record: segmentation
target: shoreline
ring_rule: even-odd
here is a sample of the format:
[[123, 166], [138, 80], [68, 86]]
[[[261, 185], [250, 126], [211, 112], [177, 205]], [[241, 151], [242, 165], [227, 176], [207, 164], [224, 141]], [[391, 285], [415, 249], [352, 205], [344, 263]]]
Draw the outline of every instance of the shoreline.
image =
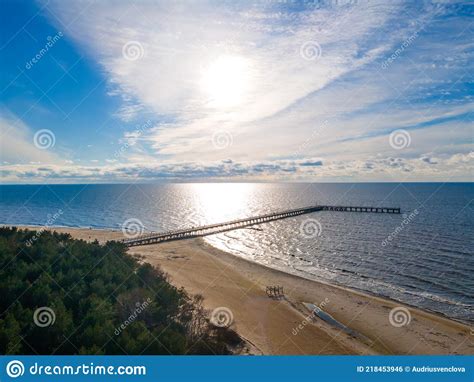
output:
[[317, 283], [326, 285], [330, 287], [339, 288], [348, 292], [359, 294], [372, 298], [378, 298], [383, 300], [387, 300], [395, 304], [399, 304], [411, 308], [419, 310], [426, 313], [434, 315], [438, 317], [464, 325], [469, 327], [474, 324], [474, 322], [465, 321], [452, 317], [450, 317], [442, 312], [435, 311], [425, 307], [421, 308], [406, 302], [401, 301], [382, 294], [373, 293], [369, 291], [355, 287], [351, 287], [336, 283], [331, 283], [324, 280], [313, 279], [304, 275], [304, 273], [294, 273], [288, 272], [249, 260], [242, 256], [215, 247], [211, 244], [204, 242], [209, 246], [228, 255], [234, 256], [248, 262], [274, 271], [279, 272]]
[[[354, 287], [349, 287], [341, 284], [333, 283], [323, 280], [314, 279], [307, 277], [302, 273], [291, 273], [280, 269], [274, 268], [249, 260], [244, 257], [239, 255], [214, 246], [205, 241], [204, 237], [200, 237], [195, 240], [202, 240], [205, 245], [228, 256], [236, 257], [248, 263], [274, 271], [300, 278], [309, 281], [326, 285], [330, 287], [339, 288], [350, 292], [355, 293], [369, 297], [378, 298], [411, 308], [416, 309], [429, 314], [470, 327], [474, 326], [474, 322], [465, 321], [452, 317], [450, 317], [442, 312], [435, 311], [425, 307], [421, 308], [406, 302], [394, 299], [389, 296], [375, 293]], [[121, 229], [117, 229], [105, 227], [103, 228], [72, 226], [47, 226], [27, 224], [25, 225], [12, 225], [0, 223], [0, 226], [15, 227], [22, 229], [35, 229], [44, 228], [48, 230], [65, 230], [65, 232], [71, 230], [75, 231], [77, 230], [91, 232], [95, 231], [109, 233], [113, 234], [114, 236], [118, 235], [116, 240], [123, 239], [123, 235]], [[99, 242], [104, 242], [107, 240], [103, 241], [99, 240]]]
[[[474, 334], [467, 324], [438, 313], [420, 309], [388, 298], [334, 284], [313, 280], [255, 263], [211, 246], [201, 238], [129, 248], [130, 255], [140, 255], [142, 261], [158, 266], [169, 275], [171, 283], [178, 287], [183, 287], [190, 294], [203, 294], [204, 306], [210, 310], [223, 306], [231, 310], [234, 317], [233, 329], [250, 344], [254, 354], [474, 354]], [[106, 229], [63, 227], [47, 227], [22, 225], [17, 227], [23, 229], [44, 229], [71, 234], [72, 238], [103, 241], [122, 239], [121, 231]], [[331, 322], [316, 318], [309, 319], [311, 312], [303, 303], [314, 304], [336, 321], [361, 336], [346, 333]], [[267, 285], [280, 285], [284, 287], [285, 299], [270, 299], [264, 291]], [[397, 327], [390, 323], [389, 315], [396, 308], [408, 325]], [[403, 317], [402, 313], [408, 311], [408, 317]]]

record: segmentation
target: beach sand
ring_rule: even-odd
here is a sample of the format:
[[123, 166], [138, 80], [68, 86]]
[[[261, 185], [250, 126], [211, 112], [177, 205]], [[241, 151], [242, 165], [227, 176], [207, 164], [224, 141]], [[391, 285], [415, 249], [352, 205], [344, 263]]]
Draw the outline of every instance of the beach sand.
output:
[[[234, 318], [232, 328], [247, 342], [252, 354], [392, 354], [396, 355], [415, 354], [474, 354], [474, 332], [469, 326], [401, 303], [336, 286], [309, 280], [275, 270], [250, 262], [217, 249], [209, 245], [202, 239], [189, 239], [180, 241], [130, 248], [129, 253], [143, 256], [142, 260], [159, 267], [170, 275], [170, 282], [179, 287], [184, 287], [189, 294], [201, 294], [204, 298], [204, 305], [211, 310], [221, 307], [230, 309]], [[121, 232], [101, 230], [62, 228], [53, 228], [59, 232], [66, 232], [79, 239], [104, 241], [123, 238]], [[319, 306], [336, 320], [359, 334], [351, 335], [318, 318], [311, 319], [309, 310], [304, 306], [304, 302]], [[389, 320], [391, 310], [398, 307], [407, 308], [411, 319], [407, 325], [399, 327], [392, 325]], [[283, 285], [285, 298], [280, 299], [268, 298], [265, 286]]]

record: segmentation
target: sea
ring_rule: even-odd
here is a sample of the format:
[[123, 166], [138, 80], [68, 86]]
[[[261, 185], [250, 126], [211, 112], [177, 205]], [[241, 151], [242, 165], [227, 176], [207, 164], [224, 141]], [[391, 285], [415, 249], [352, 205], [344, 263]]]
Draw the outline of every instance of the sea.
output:
[[160, 232], [220, 222], [294, 208], [317, 205], [392, 207], [401, 208], [401, 214], [387, 214], [321, 211], [209, 236], [204, 239], [211, 245], [247, 260], [307, 278], [338, 285], [389, 298], [413, 306], [438, 313], [463, 322], [474, 322], [474, 224], [473, 213], [474, 183], [192, 183], [134, 184], [20, 185], [0, 185], [0, 223], [8, 225], [42, 225], [122, 230], [128, 235], [137, 233]]

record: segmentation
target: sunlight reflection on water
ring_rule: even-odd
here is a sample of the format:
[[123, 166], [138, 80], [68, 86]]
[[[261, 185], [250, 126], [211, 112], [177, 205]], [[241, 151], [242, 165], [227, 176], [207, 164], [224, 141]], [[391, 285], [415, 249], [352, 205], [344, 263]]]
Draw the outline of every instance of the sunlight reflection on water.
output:
[[[442, 187], [436, 184], [296, 184], [199, 183], [195, 184], [128, 185], [0, 186], [1, 193], [0, 214], [4, 224], [43, 224], [60, 207], [64, 212], [54, 224], [61, 225], [119, 229], [126, 219], [135, 218], [140, 220], [147, 231], [163, 231], [231, 220], [292, 208], [320, 204], [382, 206], [401, 207], [405, 215], [419, 208], [419, 214], [385, 246], [381, 244], [402, 225], [404, 215], [395, 215], [331, 212], [318, 212], [206, 237], [212, 245], [253, 261], [310, 278], [331, 282], [387, 296], [411, 304], [444, 313], [452, 317], [474, 321], [474, 281], [471, 276], [474, 271], [473, 243], [474, 221], [471, 208], [466, 207], [474, 197], [473, 184], [449, 184]], [[303, 237], [300, 231], [301, 223], [310, 218], [317, 220], [322, 227], [318, 237]]]

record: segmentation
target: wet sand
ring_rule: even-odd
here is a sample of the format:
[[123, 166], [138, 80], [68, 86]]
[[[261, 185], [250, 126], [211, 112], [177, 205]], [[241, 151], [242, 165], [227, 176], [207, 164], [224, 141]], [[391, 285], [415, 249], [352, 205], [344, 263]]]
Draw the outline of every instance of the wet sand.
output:
[[[202, 294], [206, 308], [212, 310], [222, 306], [230, 309], [234, 317], [232, 328], [247, 341], [252, 353], [259, 354], [474, 354], [474, 331], [468, 326], [432, 313], [386, 299], [280, 272], [226, 253], [211, 246], [201, 239], [190, 239], [180, 241], [130, 248], [130, 254], [143, 256], [142, 261], [158, 266], [169, 274], [171, 282], [178, 287], [184, 287], [189, 294]], [[66, 232], [79, 239], [104, 241], [123, 238], [122, 233], [115, 231], [67, 228], [53, 228], [59, 232]], [[351, 329], [353, 333], [349, 334], [334, 325], [319, 318], [312, 318], [310, 312], [303, 303], [311, 303], [320, 307], [337, 321]], [[266, 286], [284, 286], [284, 298], [269, 298], [266, 293]], [[402, 326], [393, 325], [389, 320], [390, 312], [395, 308], [403, 312], [398, 315], [406, 325]]]

